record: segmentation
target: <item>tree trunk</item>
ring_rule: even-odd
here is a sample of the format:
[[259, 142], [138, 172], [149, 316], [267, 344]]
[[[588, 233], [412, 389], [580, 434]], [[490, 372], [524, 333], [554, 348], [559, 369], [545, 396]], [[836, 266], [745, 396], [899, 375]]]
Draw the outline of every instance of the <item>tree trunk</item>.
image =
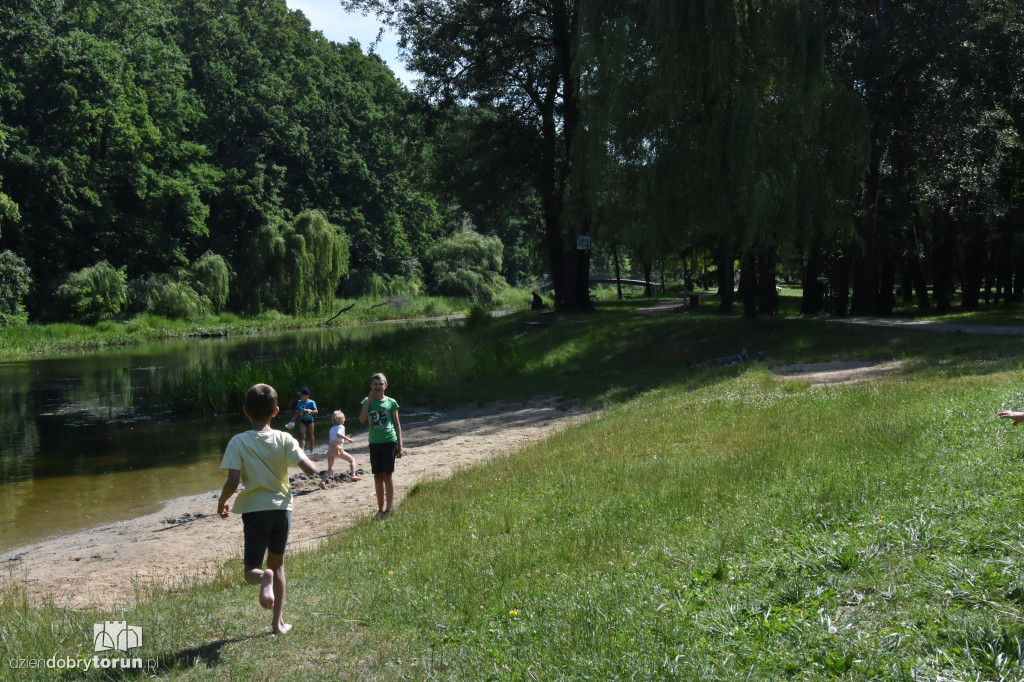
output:
[[758, 313], [763, 314], [774, 315], [778, 313], [778, 292], [776, 288], [776, 260], [775, 253], [762, 254], [757, 263], [758, 271], [757, 275], [758, 291]]
[[744, 253], [741, 259], [741, 265], [739, 287], [739, 295], [743, 305], [744, 317], [749, 318], [757, 318], [757, 295], [758, 291], [757, 272], [757, 267], [755, 257], [749, 253]]
[[614, 266], [617, 289], [617, 297], [619, 301], [623, 300], [623, 296], [621, 282], [620, 262], [617, 242], [614, 242], [612, 246], [614, 262]]
[[961, 250], [963, 254], [963, 266], [961, 304], [962, 309], [972, 311], [978, 309], [984, 268], [985, 249], [984, 242], [984, 231], [977, 225], [973, 224], [968, 227], [966, 238], [967, 242]]
[[926, 309], [930, 307], [930, 301], [921, 257], [915, 253], [910, 263], [912, 281], [914, 289], [917, 295], [917, 304], [919, 308]]
[[896, 267], [892, 259], [887, 258], [882, 264], [879, 274], [878, 303], [877, 310], [880, 315], [889, 316], [893, 314], [895, 306], [895, 300], [894, 291], [896, 275]]
[[829, 299], [829, 312], [834, 316], [846, 316], [850, 303], [850, 289], [851, 269], [849, 257], [842, 256], [837, 259], [830, 276], [831, 288]]
[[940, 313], [948, 313], [952, 308], [952, 303], [954, 288], [955, 246], [952, 231], [952, 221], [947, 211], [937, 211], [934, 217], [934, 241], [932, 262], [933, 268], [933, 294], [936, 304], [936, 310]]
[[720, 298], [719, 313], [731, 313], [734, 296], [734, 259], [729, 238], [724, 235], [720, 240], [716, 261], [718, 265], [718, 294]]
[[810, 247], [804, 265], [802, 293], [800, 312], [804, 315], [816, 315], [821, 313], [823, 309], [824, 289], [820, 280], [822, 273], [822, 253], [815, 247]]

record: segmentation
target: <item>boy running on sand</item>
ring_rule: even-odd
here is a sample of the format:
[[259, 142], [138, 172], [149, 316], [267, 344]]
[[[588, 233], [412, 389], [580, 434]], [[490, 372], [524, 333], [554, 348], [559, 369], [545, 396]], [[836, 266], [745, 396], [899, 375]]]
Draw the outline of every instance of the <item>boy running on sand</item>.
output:
[[[268, 384], [256, 384], [247, 391], [243, 409], [253, 428], [233, 437], [226, 448], [221, 465], [228, 473], [218, 504], [218, 514], [223, 518], [229, 518], [232, 510], [242, 514], [244, 538], [244, 574], [247, 584], [260, 584], [259, 601], [264, 609], [273, 609], [272, 632], [284, 634], [292, 627], [282, 619], [286, 585], [283, 557], [290, 530], [292, 499], [288, 476], [288, 464], [298, 465], [309, 476], [318, 472], [291, 434], [271, 429], [269, 422], [279, 411], [276, 391]], [[232, 507], [228, 502], [241, 483], [245, 486]], [[267, 569], [262, 569], [265, 554]]]
[[391, 511], [394, 491], [392, 479], [396, 459], [403, 456], [402, 434], [398, 411], [399, 405], [395, 400], [385, 395], [387, 380], [383, 373], [372, 374], [370, 392], [363, 401], [359, 419], [361, 423], [371, 422], [368, 436], [372, 472], [374, 476], [375, 491], [378, 506], [377, 519], [383, 519]]
[[332, 415], [333, 425], [329, 433], [328, 460], [328, 468], [322, 476], [323, 481], [327, 481], [332, 473], [335, 459], [339, 457], [348, 461], [350, 465], [350, 480], [355, 481], [363, 480], [356, 473], [354, 458], [342, 448], [345, 441], [352, 444], [353, 440], [345, 434], [345, 415], [341, 410], [335, 410]]

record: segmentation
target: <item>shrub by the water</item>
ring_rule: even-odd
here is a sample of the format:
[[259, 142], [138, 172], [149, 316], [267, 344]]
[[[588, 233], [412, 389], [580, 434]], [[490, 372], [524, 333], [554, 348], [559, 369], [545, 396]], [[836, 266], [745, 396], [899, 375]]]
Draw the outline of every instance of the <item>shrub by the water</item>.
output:
[[22, 313], [22, 299], [29, 291], [32, 285], [31, 271], [23, 259], [10, 251], [2, 251], [0, 255], [0, 323], [6, 324], [10, 321], [10, 317]]
[[167, 318], [194, 321], [212, 313], [213, 305], [207, 297], [200, 294], [187, 282], [183, 282], [165, 274], [158, 274], [143, 280], [132, 281], [131, 291], [132, 307]]
[[498, 238], [484, 236], [472, 231], [464, 231], [437, 242], [429, 248], [424, 258], [428, 291], [435, 295], [467, 298], [485, 304], [492, 302], [507, 285], [500, 273], [502, 265], [502, 243]]
[[72, 321], [90, 323], [113, 318], [121, 312], [127, 301], [126, 268], [116, 269], [105, 260], [70, 274], [67, 280], [56, 290], [56, 297], [67, 318]]
[[210, 302], [214, 312], [218, 314], [222, 312], [229, 296], [230, 278], [230, 271], [223, 257], [212, 252], [208, 251], [191, 265], [189, 270], [191, 285], [195, 292], [207, 298]]

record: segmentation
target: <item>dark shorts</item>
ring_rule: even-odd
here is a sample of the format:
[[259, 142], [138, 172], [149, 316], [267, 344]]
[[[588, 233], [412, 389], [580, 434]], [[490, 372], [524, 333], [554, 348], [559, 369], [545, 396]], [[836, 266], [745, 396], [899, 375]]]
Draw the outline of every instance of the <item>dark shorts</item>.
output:
[[388, 442], [384, 443], [369, 443], [371, 470], [373, 474], [390, 474], [394, 472], [397, 449], [397, 442]]
[[305, 424], [313, 424], [315, 420], [311, 419], [300, 419], [300, 423]]
[[243, 560], [246, 567], [263, 567], [265, 552], [281, 555], [284, 554], [289, 535], [291, 519], [291, 512], [287, 510], [265, 510], [243, 513], [242, 517], [245, 546]]

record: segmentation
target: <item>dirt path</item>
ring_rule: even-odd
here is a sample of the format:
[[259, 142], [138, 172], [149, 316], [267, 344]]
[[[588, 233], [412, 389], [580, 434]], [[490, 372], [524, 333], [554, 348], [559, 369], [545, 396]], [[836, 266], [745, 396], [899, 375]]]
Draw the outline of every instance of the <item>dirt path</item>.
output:
[[1024, 326], [1014, 325], [989, 325], [970, 323], [947, 322], [931, 320], [896, 319], [884, 318], [831, 318], [829, 322], [912, 329], [943, 332], [958, 332], [987, 335], [1019, 335], [1024, 334]]
[[[94, 528], [0, 554], [0, 565], [7, 569], [1, 579], [23, 581], [32, 600], [74, 607], [130, 605], [134, 598], [133, 582], [141, 585], [174, 583], [178, 576], [201, 578], [211, 575], [218, 566], [241, 555], [242, 529], [240, 516], [224, 520], [215, 515], [219, 490], [171, 501], [156, 514]], [[397, 501], [419, 480], [449, 476], [455, 471], [514, 450], [588, 416], [582, 409], [562, 409], [556, 399], [546, 398], [519, 404], [505, 403], [449, 411], [424, 424], [406, 426], [403, 433], [407, 454], [397, 462], [395, 477]], [[289, 550], [313, 549], [336, 531], [377, 510], [366, 442], [358, 441], [345, 449], [355, 456], [357, 467], [367, 470], [361, 482], [333, 482], [326, 491], [318, 489], [315, 479], [307, 479], [297, 468], [293, 470], [295, 501]], [[320, 470], [326, 469], [326, 450], [320, 447], [314, 457]], [[68, 579], [72, 574], [89, 575], [89, 581]]]
[[906, 364], [901, 361], [880, 362], [866, 361], [837, 361], [833, 362], [808, 363], [771, 367], [770, 370], [774, 375], [783, 379], [797, 379], [807, 381], [814, 387], [854, 383], [881, 378], [899, 371]]

